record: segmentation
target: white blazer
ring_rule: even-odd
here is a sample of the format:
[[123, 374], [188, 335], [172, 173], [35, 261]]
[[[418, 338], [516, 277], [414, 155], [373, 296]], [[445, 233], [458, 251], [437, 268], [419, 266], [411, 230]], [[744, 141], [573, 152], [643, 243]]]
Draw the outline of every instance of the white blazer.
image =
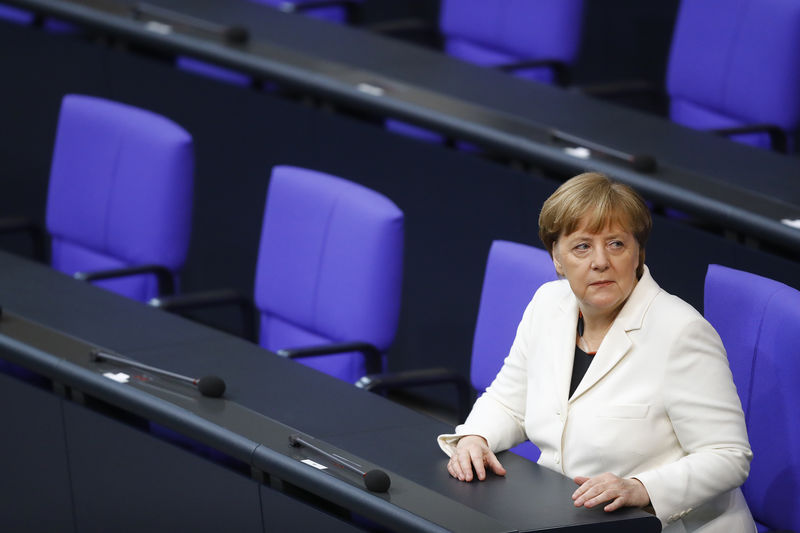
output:
[[573, 396], [568, 398], [575, 349], [578, 305], [566, 279], [548, 283], [539, 288], [525, 311], [509, 354], [493, 383], [477, 401], [465, 423], [457, 427], [454, 435], [441, 435], [438, 440], [443, 450], [451, 456], [459, 437], [470, 433], [485, 437], [493, 451], [502, 451], [528, 439], [541, 448], [540, 464], [568, 476], [592, 476], [607, 472], [640, 480], [646, 488], [657, 517], [669, 532], [753, 533], [755, 525], [739, 488], [747, 477], [751, 455], [743, 414], [720, 338], [710, 324], [690, 305], [660, 289], [646, 270], [613, 323]]

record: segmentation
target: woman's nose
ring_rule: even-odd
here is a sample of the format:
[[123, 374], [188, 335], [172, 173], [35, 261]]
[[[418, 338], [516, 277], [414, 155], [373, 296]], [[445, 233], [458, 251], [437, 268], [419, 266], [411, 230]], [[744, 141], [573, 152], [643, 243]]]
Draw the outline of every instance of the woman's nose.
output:
[[595, 249], [592, 259], [591, 268], [598, 270], [604, 270], [608, 268], [608, 257], [604, 250], [600, 249]]

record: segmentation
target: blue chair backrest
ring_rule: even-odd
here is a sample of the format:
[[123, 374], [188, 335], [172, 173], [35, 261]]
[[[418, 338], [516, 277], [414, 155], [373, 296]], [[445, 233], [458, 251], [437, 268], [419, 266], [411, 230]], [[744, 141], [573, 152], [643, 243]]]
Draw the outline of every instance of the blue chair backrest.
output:
[[[580, 42], [582, 25], [583, 0], [442, 0], [440, 24], [445, 40], [444, 45], [446, 53], [469, 62], [485, 66], [493, 66], [527, 60], [549, 59], [571, 64], [576, 58]], [[518, 72], [520, 76], [543, 82], [552, 82], [552, 72], [545, 68], [536, 68]]]
[[745, 272], [717, 265], [710, 265], [705, 280], [704, 314], [720, 335], [725, 346], [736, 386], [743, 404], [751, 446], [754, 454], [750, 474], [742, 489], [752, 513], [761, 529], [782, 529], [800, 531], [800, 427], [797, 410], [800, 405], [800, 348], [797, 341], [800, 330], [800, 292], [779, 282]]
[[[358, 341], [371, 343], [384, 353], [394, 340], [399, 315], [402, 277], [404, 226], [403, 213], [385, 196], [353, 182], [319, 172], [290, 166], [278, 166], [273, 169], [268, 191], [256, 273], [255, 301], [260, 313], [260, 345], [271, 350], [332, 343]], [[363, 357], [357, 353], [299, 359], [302, 363], [353, 383], [367, 372]]]
[[[47, 228], [52, 238], [52, 267], [68, 274], [151, 264], [163, 265], [177, 274], [185, 262], [190, 238], [193, 185], [193, 145], [191, 136], [180, 126], [160, 115], [127, 105], [89, 96], [67, 95], [63, 100], [59, 117], [49, 184], [46, 219]], [[100, 286], [140, 301], [146, 301], [158, 295], [155, 276], [147, 274], [120, 279], [95, 282]]]
[[[681, 4], [674, 32], [667, 75], [667, 89], [671, 99], [671, 117], [674, 121], [696, 129], [726, 128], [750, 124], [773, 124], [790, 133], [796, 131], [800, 124], [800, 4], [796, 0], [684, 0]], [[749, 134], [737, 140], [768, 148], [768, 136], [760, 134]]]
[[[474, 334], [471, 365], [471, 383], [479, 394], [488, 387], [501, 368], [515, 337], [517, 328], [525, 309], [541, 284], [558, 279], [550, 254], [542, 249], [518, 243], [498, 240], [493, 242], [488, 257], [477, 320]], [[532, 460], [538, 459], [539, 451], [530, 441], [511, 449], [516, 453]]]

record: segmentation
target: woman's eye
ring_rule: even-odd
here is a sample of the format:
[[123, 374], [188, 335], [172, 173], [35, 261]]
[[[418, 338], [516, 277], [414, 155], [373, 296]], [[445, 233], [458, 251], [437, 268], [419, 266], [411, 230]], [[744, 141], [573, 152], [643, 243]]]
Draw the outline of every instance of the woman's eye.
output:
[[613, 248], [621, 248], [625, 245], [624, 244], [622, 241], [616, 240], [617, 241], [612, 241], [610, 242], [610, 246]]
[[587, 243], [580, 243], [576, 245], [574, 249], [577, 251], [585, 251], [589, 249], [589, 247]]

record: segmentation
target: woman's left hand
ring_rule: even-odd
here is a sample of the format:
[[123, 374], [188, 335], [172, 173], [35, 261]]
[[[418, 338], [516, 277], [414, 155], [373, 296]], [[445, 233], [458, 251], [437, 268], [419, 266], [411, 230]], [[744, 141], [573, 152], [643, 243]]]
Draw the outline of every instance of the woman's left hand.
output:
[[590, 508], [605, 502], [611, 502], [603, 508], [607, 512], [616, 510], [623, 506], [644, 507], [650, 503], [649, 495], [645, 487], [637, 478], [621, 478], [611, 473], [606, 473], [592, 477], [577, 476], [573, 479], [580, 487], [573, 493], [572, 498], [576, 507], [582, 506]]

